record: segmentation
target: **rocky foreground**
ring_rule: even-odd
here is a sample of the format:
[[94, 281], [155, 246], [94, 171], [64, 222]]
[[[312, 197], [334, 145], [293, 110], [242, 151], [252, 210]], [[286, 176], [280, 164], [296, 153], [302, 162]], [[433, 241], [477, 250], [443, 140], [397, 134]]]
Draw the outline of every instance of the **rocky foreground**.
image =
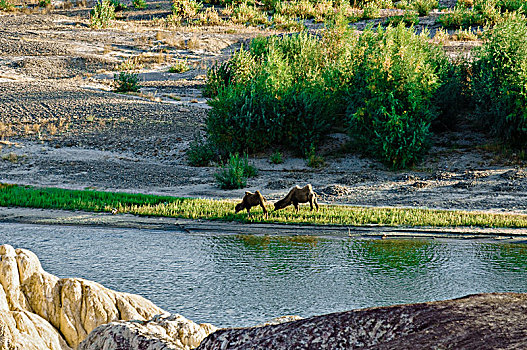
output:
[[[44, 271], [36, 255], [25, 249], [15, 249], [8, 245], [1, 245], [0, 250], [0, 350], [10, 350], [14, 349], [37, 350], [98, 349], [189, 349], [196, 347], [204, 337], [217, 329], [210, 324], [198, 325], [178, 315], [170, 315], [149, 301], [137, 295], [112, 291], [97, 283], [77, 278], [67, 278], [61, 279]], [[123, 327], [119, 321], [135, 320]], [[91, 333], [91, 341], [80, 344]], [[100, 333], [105, 333], [105, 340], [100, 339]], [[114, 327], [107, 333], [104, 327]], [[140, 328], [136, 333], [133, 324]], [[93, 332], [99, 325], [106, 325]]]
[[364, 309], [318, 316], [292, 322], [271, 326], [256, 328], [219, 330], [205, 339], [197, 349], [202, 350], [239, 349], [363, 349], [527, 349], [527, 294], [507, 293], [494, 293], [473, 295], [458, 299], [444, 301]]
[[219, 329], [209, 324], [199, 325], [179, 315], [171, 315], [140, 296], [112, 291], [94, 282], [76, 278], [61, 279], [43, 271], [37, 257], [30, 251], [3, 244], [0, 248], [0, 350], [26, 349], [75, 350], [141, 350], [286, 349], [350, 349], [354, 348], [379, 349], [527, 349], [527, 294], [507, 293], [480, 294], [452, 300], [356, 310], [300, 319], [295, 317], [283, 318], [263, 326], [234, 329]]

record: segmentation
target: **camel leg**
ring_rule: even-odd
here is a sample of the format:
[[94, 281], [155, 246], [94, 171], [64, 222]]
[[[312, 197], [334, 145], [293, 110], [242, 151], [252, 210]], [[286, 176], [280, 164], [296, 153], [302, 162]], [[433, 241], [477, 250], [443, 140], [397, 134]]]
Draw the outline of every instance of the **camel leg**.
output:
[[266, 208], [264, 204], [262, 203], [260, 203], [260, 207], [261, 206], [263, 210], [264, 216], [266, 218], [268, 217], [268, 213]]
[[299, 211], [299, 206], [297, 201], [293, 201], [293, 205], [295, 208], [297, 214]]
[[313, 201], [316, 208], [316, 211], [320, 210], [319, 209], [319, 207], [316, 196], [313, 196]]

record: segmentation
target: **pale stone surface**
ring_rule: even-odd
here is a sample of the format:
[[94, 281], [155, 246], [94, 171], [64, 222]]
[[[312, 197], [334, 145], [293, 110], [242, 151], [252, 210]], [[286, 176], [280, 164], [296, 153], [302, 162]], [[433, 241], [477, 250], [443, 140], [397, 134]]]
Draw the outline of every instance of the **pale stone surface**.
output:
[[166, 314], [163, 310], [141, 296], [112, 291], [97, 283], [77, 278], [60, 279], [44, 271], [36, 255], [25, 249], [15, 249], [8, 245], [1, 245], [0, 250], [0, 350], [13, 349], [65, 350], [75, 348], [96, 327], [109, 322], [121, 320], [147, 320], [159, 314]]
[[174, 314], [172, 315], [157, 315], [153, 319], [144, 322], [138, 321], [123, 321], [113, 322], [100, 326], [90, 333], [88, 337], [79, 345], [78, 350], [110, 350], [115, 349], [138, 350], [188, 350], [196, 348], [204, 338], [218, 329], [210, 324], [197, 324], [180, 315]]

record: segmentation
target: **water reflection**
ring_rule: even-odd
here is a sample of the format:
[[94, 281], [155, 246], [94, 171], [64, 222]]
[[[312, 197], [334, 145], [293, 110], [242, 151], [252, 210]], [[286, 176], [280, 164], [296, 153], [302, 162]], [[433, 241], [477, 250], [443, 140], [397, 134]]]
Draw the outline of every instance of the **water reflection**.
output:
[[210, 322], [219, 326], [240, 326], [251, 325], [280, 315], [291, 314], [306, 316], [365, 307], [453, 298], [472, 293], [506, 291], [527, 292], [527, 246], [469, 241], [441, 240], [365, 240], [308, 236], [293, 236], [289, 237], [215, 234], [183, 234], [167, 231], [8, 224], [0, 224], [0, 242], [31, 249], [38, 255], [47, 271], [61, 277], [75, 276], [97, 281], [112, 289], [141, 294], [166, 310], [180, 313], [198, 322]]

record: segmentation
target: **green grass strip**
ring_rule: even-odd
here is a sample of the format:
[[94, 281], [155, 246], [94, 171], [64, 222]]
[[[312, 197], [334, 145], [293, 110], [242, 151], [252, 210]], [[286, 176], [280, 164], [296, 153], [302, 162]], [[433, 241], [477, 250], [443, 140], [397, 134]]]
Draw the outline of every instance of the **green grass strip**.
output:
[[297, 215], [292, 207], [270, 213], [266, 220], [259, 209], [253, 208], [254, 215], [250, 219], [245, 212], [234, 215], [234, 202], [226, 200], [214, 200], [137, 194], [94, 191], [85, 191], [0, 184], [0, 206], [74, 210], [80, 210], [92, 212], [110, 212], [115, 209], [120, 213], [127, 213], [148, 216], [159, 216], [181, 218], [249, 222], [344, 225], [354, 226], [373, 225], [398, 226], [434, 226], [438, 227], [457, 226], [527, 228], [527, 215], [511, 214], [497, 214], [477, 212], [397, 208], [379, 208], [332, 205], [321, 205], [319, 212], [310, 211], [308, 206], [303, 206]]

